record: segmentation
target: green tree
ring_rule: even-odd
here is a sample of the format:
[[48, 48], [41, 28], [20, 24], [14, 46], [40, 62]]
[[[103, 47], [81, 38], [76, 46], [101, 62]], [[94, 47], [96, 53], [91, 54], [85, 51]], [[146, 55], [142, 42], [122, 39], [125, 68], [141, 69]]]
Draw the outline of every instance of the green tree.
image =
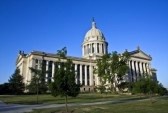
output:
[[29, 93], [32, 94], [36, 94], [38, 92], [39, 94], [39, 91], [37, 91], [37, 85], [39, 84], [39, 80], [34, 74], [31, 79], [30, 84], [29, 83], [26, 87]]
[[107, 87], [106, 82], [108, 81], [108, 77], [110, 74], [109, 62], [110, 54], [106, 54], [102, 56], [101, 59], [97, 59], [97, 65], [96, 63], [97, 67], [94, 71], [94, 73], [98, 75], [99, 78], [100, 76], [100, 84], [101, 85], [97, 86], [97, 88], [100, 92], [101, 94], [105, 92], [106, 90], [106, 85]]
[[5, 84], [0, 84], [0, 95], [6, 95], [9, 94], [7, 95], [14, 93], [8, 88], [10, 88], [10, 84], [8, 83], [3, 83]]
[[17, 67], [15, 71], [13, 75], [12, 73], [12, 75], [8, 81], [9, 83], [9, 89], [12, 94], [16, 94], [16, 95], [20, 94], [24, 94], [23, 93], [25, 89], [25, 84], [23, 82], [23, 77], [24, 76], [20, 75], [20, 71]]
[[133, 93], [139, 93], [152, 95], [153, 94], [157, 94], [162, 95], [166, 94], [166, 89], [164, 88], [162, 84], [161, 84], [157, 81], [153, 80], [150, 76], [151, 75], [146, 75], [145, 74], [146, 78], [142, 78], [138, 81], [134, 83], [133, 88]]
[[[129, 68], [127, 63], [129, 59], [129, 54], [126, 50], [123, 54], [119, 54], [115, 51], [110, 54], [106, 54], [101, 57], [101, 59], [98, 59], [97, 62], [97, 68], [95, 72], [96, 73], [99, 75], [97, 76], [101, 78], [100, 80], [101, 86], [100, 84], [101, 88], [105, 85], [107, 81], [111, 84], [111, 87], [112, 91], [115, 91], [115, 87], [116, 87], [120, 84], [123, 79], [123, 76], [127, 73]], [[122, 87], [117, 87], [119, 88], [123, 88], [123, 86], [123, 84], [119, 86], [122, 86]]]
[[38, 97], [39, 93], [42, 94], [46, 93], [46, 92], [48, 89], [48, 85], [45, 81], [46, 77], [45, 78], [46, 73], [48, 73], [45, 69], [45, 64], [43, 59], [41, 63], [39, 70], [37, 67], [37, 69], [32, 67], [28, 68], [30, 69], [32, 73], [34, 73], [30, 82], [31, 83], [27, 85], [27, 90], [28, 88], [29, 93], [36, 93], [37, 97], [37, 104], [38, 102]]
[[56, 71], [55, 70], [54, 78], [54, 82], [51, 83], [51, 92], [53, 96], [57, 96], [59, 95], [65, 97], [65, 102], [66, 112], [68, 112], [67, 101], [67, 97], [70, 96], [75, 97], [79, 94], [80, 90], [80, 85], [75, 83], [75, 73], [74, 66], [72, 62], [72, 60], [68, 59], [66, 56], [67, 52], [66, 48], [61, 49], [63, 50], [58, 50], [57, 56], [58, 55], [60, 56], [60, 60], [64, 60], [64, 62], [58, 61], [60, 62], [57, 62], [58, 67]]
[[158, 85], [158, 93], [159, 95], [163, 95], [168, 94], [168, 92], [166, 88], [160, 83]]
[[[109, 78], [108, 76], [110, 83], [111, 81], [111, 87], [113, 91], [115, 91], [115, 87], [117, 87], [122, 82], [124, 74], [125, 76], [126, 74], [127, 73], [129, 68], [128, 64], [127, 64], [130, 57], [129, 53], [126, 51], [125, 52], [121, 54], [117, 53], [117, 51], [115, 51], [113, 52], [112, 53], [110, 57], [110, 61], [109, 59], [110, 63], [110, 73]], [[120, 91], [120, 87], [118, 87], [119, 89]]]
[[[38, 94], [39, 93], [42, 94], [46, 93], [47, 89], [48, 91], [48, 86], [45, 80], [46, 78], [46, 73], [47, 73], [49, 72], [45, 70], [45, 63], [43, 59], [42, 62], [40, 64], [40, 68], [36, 68], [30, 67], [31, 72], [34, 73], [30, 82], [30, 83], [27, 88], [28, 88], [29, 92], [32, 93], [36, 93], [38, 89]], [[38, 88], [37, 87], [38, 85]]]

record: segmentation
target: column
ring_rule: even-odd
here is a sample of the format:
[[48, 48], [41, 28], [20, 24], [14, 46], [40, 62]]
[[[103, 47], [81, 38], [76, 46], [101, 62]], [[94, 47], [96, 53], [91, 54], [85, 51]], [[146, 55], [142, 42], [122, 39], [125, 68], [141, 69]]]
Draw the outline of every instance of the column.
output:
[[[49, 62], [47, 60], [46, 62], [46, 71], [48, 71], [48, 66]], [[48, 72], [46, 73], [46, 77], [45, 81], [48, 82]]]
[[131, 61], [128, 61], [129, 70], [128, 77], [130, 83], [132, 81], [132, 77], [131, 68]]
[[150, 74], [149, 64], [148, 62], [146, 66], [147, 70], [147, 73]]
[[133, 59], [132, 61], [132, 65], [133, 77], [134, 82], [136, 79], [136, 78], [135, 75], [136, 77], [135, 71], [135, 67]]
[[136, 75], [138, 81], [139, 79], [139, 71], [138, 66], [138, 62], [136, 60], [135, 64], [136, 68], [136, 73], [137, 77]]
[[92, 53], [92, 44], [90, 44], [90, 53]]
[[75, 64], [75, 77], [76, 85], [78, 80], [77, 75], [77, 64]]
[[53, 82], [54, 81], [53, 77], [54, 79], [54, 75], [55, 71], [54, 73], [55, 69], [55, 65], [53, 61], [52, 64], [52, 77], [51, 81]]
[[89, 68], [90, 76], [89, 75], [90, 79], [90, 86], [93, 86], [93, 66], [91, 64], [91, 62], [89, 67], [91, 68]]
[[140, 72], [142, 78], [143, 74], [143, 68], [142, 70], [143, 66], [142, 68], [142, 62], [139, 62]]
[[85, 86], [89, 85], [87, 83], [87, 65], [85, 65]]
[[80, 84], [82, 84], [82, 65], [80, 63]]
[[147, 63], [145, 63], [145, 68], [146, 74], [148, 74], [147, 65]]
[[95, 51], [96, 54], [97, 52], [97, 43], [94, 43]]
[[100, 42], [99, 45], [99, 53], [102, 53], [102, 46], [101, 48], [102, 44]]
[[143, 61], [143, 74], [144, 76], [147, 72], [146, 71], [145, 63]]

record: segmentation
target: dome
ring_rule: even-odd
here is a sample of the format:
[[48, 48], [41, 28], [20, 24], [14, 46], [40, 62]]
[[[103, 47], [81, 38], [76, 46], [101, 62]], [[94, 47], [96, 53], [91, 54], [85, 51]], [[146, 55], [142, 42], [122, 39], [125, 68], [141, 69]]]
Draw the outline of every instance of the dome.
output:
[[100, 30], [96, 28], [96, 24], [93, 19], [92, 24], [92, 28], [86, 33], [84, 41], [97, 40], [105, 40], [105, 38], [103, 34]]
[[90, 59], [91, 57], [91, 53], [93, 56], [92, 58], [96, 58], [95, 59], [99, 58], [105, 54], [108, 53], [108, 43], [107, 43], [103, 34], [97, 27], [96, 29], [96, 24], [93, 18], [92, 25], [92, 26], [90, 30], [85, 34], [84, 41], [82, 44], [82, 57], [86, 59]]

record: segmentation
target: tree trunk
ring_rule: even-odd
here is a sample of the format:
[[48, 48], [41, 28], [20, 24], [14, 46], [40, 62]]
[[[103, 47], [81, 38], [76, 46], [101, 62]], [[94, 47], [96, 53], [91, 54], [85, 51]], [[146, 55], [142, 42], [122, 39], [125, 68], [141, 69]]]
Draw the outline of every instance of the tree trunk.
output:
[[67, 94], [65, 97], [65, 104], [66, 112], [68, 113], [68, 109], [67, 102]]

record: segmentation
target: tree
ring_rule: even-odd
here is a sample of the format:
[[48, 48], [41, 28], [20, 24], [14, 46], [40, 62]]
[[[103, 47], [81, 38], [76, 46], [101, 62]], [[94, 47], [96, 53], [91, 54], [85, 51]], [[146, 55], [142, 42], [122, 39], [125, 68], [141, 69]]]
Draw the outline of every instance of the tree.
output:
[[30, 67], [31, 72], [34, 73], [31, 80], [29, 86], [28, 84], [27, 88], [30, 94], [31, 93], [36, 93], [37, 97], [37, 104], [38, 102], [38, 96], [39, 92], [41, 94], [47, 93], [46, 92], [48, 89], [46, 81], [45, 83], [46, 76], [45, 78], [46, 73], [47, 73], [49, 72], [45, 71], [45, 64], [43, 59], [40, 66], [40, 68], [36, 68]]
[[[114, 91], [115, 91], [115, 87], [116, 87], [120, 84], [123, 79], [123, 77], [127, 72], [129, 68], [127, 63], [129, 59], [129, 54], [126, 50], [123, 54], [119, 54], [115, 51], [110, 54], [106, 54], [101, 57], [101, 59], [98, 59], [97, 62], [97, 68], [95, 72], [96, 72], [101, 79], [100, 78], [101, 87], [107, 83], [107, 80], [111, 85], [111, 90]], [[124, 85], [119, 85], [122, 86], [123, 86]], [[118, 88], [120, 88], [119, 86]], [[120, 87], [122, 88], [124, 87]]]
[[168, 94], [168, 90], [160, 83], [158, 85], [158, 93], [159, 95], [163, 95]]
[[[115, 91], [115, 87], [116, 87], [120, 84], [123, 79], [123, 76], [126, 75], [127, 71], [128, 72], [129, 67], [127, 63], [130, 57], [129, 53], [127, 51], [123, 52], [125, 53], [119, 54], [115, 51], [113, 52], [112, 53], [110, 57], [110, 61], [109, 59], [110, 63], [110, 73], [109, 78], [108, 76], [110, 83], [111, 81], [111, 87], [113, 90], [114, 91]], [[118, 88], [120, 88], [119, 86]]]
[[106, 91], [106, 87], [107, 85], [106, 84], [108, 80], [108, 77], [110, 74], [109, 62], [110, 54], [106, 54], [102, 56], [101, 59], [97, 59], [97, 67], [94, 71], [94, 74], [95, 72], [98, 76], [99, 78], [100, 76], [100, 84], [101, 85], [97, 86], [97, 88], [100, 92], [101, 94], [105, 92]]
[[10, 88], [10, 84], [8, 83], [3, 83], [5, 84], [0, 84], [0, 95], [4, 95], [9, 94], [7, 95], [14, 93], [10, 91], [12, 90], [8, 89]]
[[46, 73], [47, 73], [49, 72], [45, 70], [45, 64], [43, 59], [42, 61], [39, 68], [36, 68], [30, 67], [31, 72], [34, 73], [30, 82], [30, 83], [27, 88], [28, 88], [29, 92], [32, 93], [36, 93], [38, 89], [38, 93], [42, 94], [46, 93], [47, 89], [48, 91], [48, 86], [45, 80], [46, 78]]
[[[37, 84], [39, 84], [39, 80], [34, 74], [31, 79], [30, 84], [28, 84], [26, 88], [27, 88], [28, 92], [31, 94], [36, 94], [38, 92], [39, 94], [39, 91], [37, 91]], [[39, 89], [39, 88], [38, 87], [38, 89]]]
[[9, 83], [9, 89], [12, 94], [16, 94], [16, 95], [20, 94], [24, 94], [23, 93], [25, 89], [25, 84], [23, 82], [23, 76], [20, 75], [20, 71], [17, 67], [15, 71], [13, 75], [12, 73], [12, 75], [8, 81]]
[[53, 96], [57, 96], [59, 95], [65, 97], [65, 102], [66, 112], [68, 112], [67, 101], [67, 97], [70, 96], [75, 97], [79, 94], [80, 90], [80, 85], [75, 83], [75, 72], [74, 67], [72, 61], [73, 60], [68, 59], [66, 56], [67, 52], [66, 48], [62, 48], [64, 49], [58, 51], [57, 55], [61, 56], [60, 57], [60, 61], [62, 59], [64, 59], [64, 62], [59, 61], [59, 62], [56, 63], [58, 67], [56, 71], [55, 70], [54, 78], [54, 82], [51, 83], [51, 92]]
[[141, 93], [147, 95], [145, 94], [153, 95], [151, 94], [156, 94], [163, 95], [167, 93], [166, 87], [165, 89], [162, 84], [157, 81], [153, 80], [150, 75], [146, 75], [145, 74], [146, 78], [142, 78], [138, 81], [133, 84], [133, 91], [131, 92], [136, 93]]

